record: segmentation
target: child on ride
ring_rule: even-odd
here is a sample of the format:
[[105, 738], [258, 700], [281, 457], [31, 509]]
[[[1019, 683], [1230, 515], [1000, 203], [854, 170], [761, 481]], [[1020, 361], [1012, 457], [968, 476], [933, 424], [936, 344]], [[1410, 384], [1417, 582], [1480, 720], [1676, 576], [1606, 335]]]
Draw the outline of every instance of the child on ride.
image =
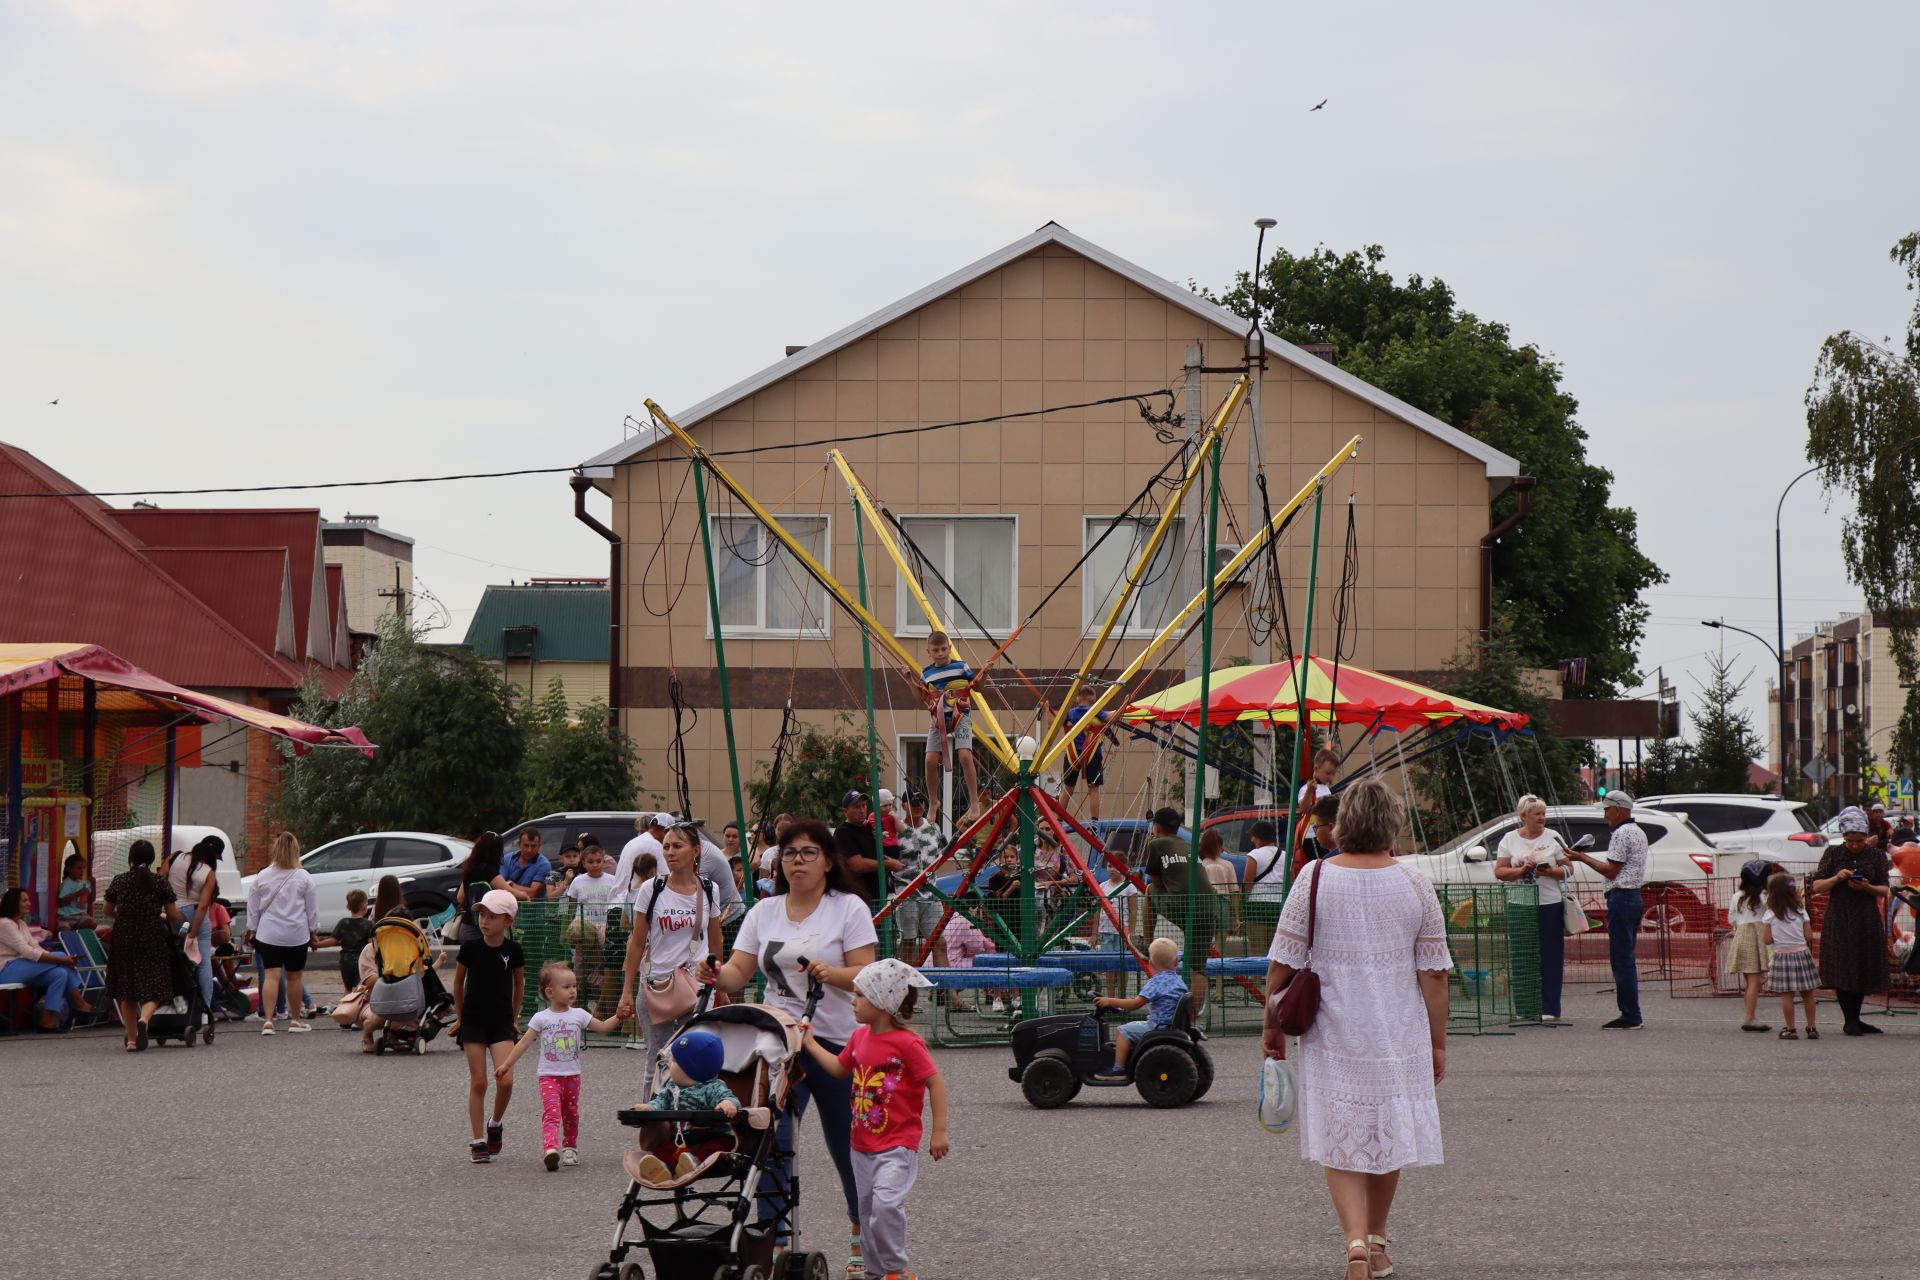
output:
[[853, 1121], [851, 1141], [864, 1251], [887, 1280], [915, 1280], [907, 1268], [907, 1222], [903, 1203], [917, 1176], [923, 1099], [931, 1101], [932, 1129], [927, 1148], [936, 1162], [949, 1154], [948, 1101], [944, 1080], [919, 1037], [905, 1025], [915, 1009], [918, 989], [933, 986], [925, 976], [899, 959], [887, 958], [868, 964], [854, 978], [856, 1031], [838, 1056], [819, 1044], [808, 1027], [804, 1044], [817, 1063], [833, 1076], [853, 1078]]
[[[922, 670], [922, 681], [929, 690], [928, 704], [932, 723], [926, 742], [925, 771], [927, 794], [933, 800], [936, 820], [939, 816], [940, 781], [944, 762], [957, 763], [965, 775], [968, 796], [979, 802], [979, 776], [972, 748], [972, 729], [969, 715], [973, 669], [954, 655], [950, 638], [945, 633], [936, 631], [927, 638], [928, 665]], [[959, 812], [964, 813], [967, 806], [959, 806]]]
[[1124, 1075], [1127, 1061], [1133, 1048], [1149, 1031], [1170, 1026], [1180, 998], [1187, 994], [1188, 987], [1178, 974], [1179, 952], [1170, 938], [1157, 938], [1149, 946], [1148, 959], [1152, 974], [1134, 997], [1097, 997], [1095, 1007], [1134, 1010], [1145, 1008], [1148, 1014], [1146, 1019], [1123, 1024], [1115, 1041], [1113, 1065], [1106, 1075]]

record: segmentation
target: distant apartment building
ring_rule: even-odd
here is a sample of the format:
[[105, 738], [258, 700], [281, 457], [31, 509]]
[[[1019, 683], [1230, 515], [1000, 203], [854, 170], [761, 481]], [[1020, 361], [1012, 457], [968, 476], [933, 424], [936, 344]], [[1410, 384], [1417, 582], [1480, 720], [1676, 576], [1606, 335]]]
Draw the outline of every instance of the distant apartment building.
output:
[[522, 694], [543, 695], [555, 677], [559, 679], [574, 713], [590, 702], [609, 703], [610, 591], [605, 578], [535, 578], [526, 583], [488, 586], [465, 635], [465, 645], [481, 660], [499, 665], [504, 680]]
[[1824, 623], [1790, 647], [1786, 675], [1786, 722], [1790, 754], [1782, 761], [1779, 689], [1770, 692], [1770, 760], [1775, 771], [1785, 770], [1790, 786], [1838, 801], [1857, 799], [1875, 778], [1869, 776], [1866, 759], [1884, 760], [1907, 696], [1888, 648], [1888, 620], [1883, 616], [1862, 613]]
[[347, 513], [342, 520], [322, 522], [321, 535], [326, 566], [339, 568], [347, 616], [351, 619], [353, 654], [356, 666], [369, 638], [377, 634], [381, 621], [397, 612], [406, 615], [413, 590], [413, 539], [381, 527], [378, 515]]

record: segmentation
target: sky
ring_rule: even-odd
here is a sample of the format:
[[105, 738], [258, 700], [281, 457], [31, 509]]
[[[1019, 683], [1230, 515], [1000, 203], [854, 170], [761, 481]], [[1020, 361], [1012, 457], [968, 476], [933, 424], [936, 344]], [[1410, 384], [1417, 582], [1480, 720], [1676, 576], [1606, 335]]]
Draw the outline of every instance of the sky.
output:
[[[1463, 305], [1556, 357], [1598, 460], [1670, 581], [1652, 590], [1642, 665], [1695, 696], [1717, 618], [1772, 636], [1771, 507], [1804, 460], [1804, 396], [1821, 340], [1839, 329], [1898, 334], [1912, 301], [1886, 251], [1920, 223], [1920, 168], [1910, 161], [1910, 87], [1920, 8], [1900, 4], [1492, 5], [882, 5], [436, 4], [0, 4], [0, 434], [95, 491], [277, 484], [573, 465], [616, 442], [646, 396], [680, 408], [1052, 220], [1166, 277], [1222, 286], [1251, 259], [1254, 217], [1279, 220], [1268, 240], [1295, 250], [1384, 245], [1390, 270], [1445, 278]], [[416, 572], [459, 638], [487, 582], [606, 572], [605, 544], [573, 519], [565, 476], [214, 500], [368, 513], [417, 540]], [[1859, 605], [1839, 555], [1840, 508], [1807, 479], [1783, 508], [1788, 636]], [[1771, 649], [1732, 635], [1759, 728]]]

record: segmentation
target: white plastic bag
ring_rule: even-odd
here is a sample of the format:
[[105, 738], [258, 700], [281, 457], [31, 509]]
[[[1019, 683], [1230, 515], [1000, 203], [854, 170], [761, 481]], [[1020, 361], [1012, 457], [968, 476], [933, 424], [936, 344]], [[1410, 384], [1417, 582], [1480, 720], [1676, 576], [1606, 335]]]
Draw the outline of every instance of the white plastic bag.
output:
[[1259, 1081], [1257, 1120], [1264, 1131], [1275, 1134], [1284, 1134], [1292, 1129], [1297, 1113], [1297, 1078], [1292, 1061], [1270, 1058], [1264, 1058]]

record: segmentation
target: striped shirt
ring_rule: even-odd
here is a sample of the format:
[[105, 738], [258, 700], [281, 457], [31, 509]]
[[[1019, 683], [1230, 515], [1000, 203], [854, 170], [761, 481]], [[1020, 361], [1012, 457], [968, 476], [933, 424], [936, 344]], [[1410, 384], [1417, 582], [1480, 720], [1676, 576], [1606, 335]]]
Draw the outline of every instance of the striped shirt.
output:
[[[974, 679], [974, 673], [968, 663], [954, 656], [945, 663], [925, 667], [922, 672], [923, 682], [932, 690], [943, 693], [950, 689], [969, 683]], [[946, 708], [949, 725], [956, 724], [967, 712], [966, 703], [947, 703]]]

